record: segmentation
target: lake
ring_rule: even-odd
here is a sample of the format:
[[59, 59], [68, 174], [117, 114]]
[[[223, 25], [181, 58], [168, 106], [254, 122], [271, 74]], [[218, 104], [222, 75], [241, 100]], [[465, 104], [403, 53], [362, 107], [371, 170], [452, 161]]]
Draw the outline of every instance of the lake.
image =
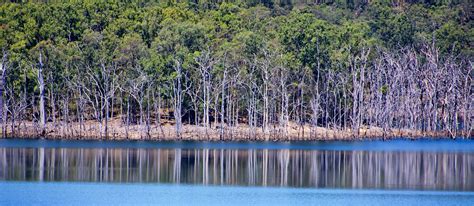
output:
[[238, 205], [261, 204], [281, 205], [294, 204], [325, 205], [329, 204], [352, 205], [463, 205], [474, 202], [474, 140], [416, 140], [316, 142], [267, 142], [263, 143], [247, 142], [174, 142], [117, 141], [23, 140], [1, 139], [0, 144], [0, 205], [59, 204], [135, 204], [220, 205], [225, 204]]

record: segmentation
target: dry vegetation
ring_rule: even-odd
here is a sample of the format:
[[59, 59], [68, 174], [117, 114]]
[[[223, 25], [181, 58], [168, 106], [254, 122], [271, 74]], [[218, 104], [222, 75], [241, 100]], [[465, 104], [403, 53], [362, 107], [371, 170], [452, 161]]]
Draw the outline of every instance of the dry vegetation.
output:
[[94, 120], [85, 121], [82, 127], [77, 123], [71, 123], [66, 125], [61, 123], [55, 124], [51, 123], [47, 125], [46, 133], [42, 136], [37, 123], [25, 121], [15, 125], [13, 133], [11, 125], [5, 129], [7, 137], [25, 138], [66, 139], [102, 140], [190, 140], [227, 141], [225, 140], [240, 141], [296, 141], [301, 140], [305, 141], [314, 140], [350, 140], [373, 139], [383, 139], [404, 138], [415, 139], [427, 137], [434, 138], [447, 138], [450, 136], [473, 136], [462, 133], [454, 134], [449, 134], [445, 132], [425, 132], [406, 129], [398, 129], [385, 131], [379, 127], [370, 127], [364, 126], [355, 133], [349, 129], [345, 130], [337, 130], [320, 127], [311, 127], [310, 125], [300, 126], [290, 121], [285, 134], [284, 130], [276, 125], [265, 134], [261, 128], [251, 128], [246, 124], [240, 124], [236, 127], [226, 127], [222, 132], [219, 126], [213, 125], [209, 128], [195, 125], [183, 125], [181, 138], [177, 138], [175, 122], [169, 121], [161, 125], [154, 125], [148, 128], [138, 125], [130, 125], [127, 131], [127, 127], [117, 118], [109, 122], [109, 132], [107, 136], [102, 132], [99, 124]]

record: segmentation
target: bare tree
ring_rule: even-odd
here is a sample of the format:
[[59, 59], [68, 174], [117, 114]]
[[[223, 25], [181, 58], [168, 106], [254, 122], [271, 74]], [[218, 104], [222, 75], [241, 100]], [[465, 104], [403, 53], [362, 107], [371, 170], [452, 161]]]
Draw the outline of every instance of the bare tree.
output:
[[39, 63], [37, 68], [38, 70], [37, 79], [39, 87], [39, 98], [40, 98], [39, 102], [40, 122], [40, 127], [41, 133], [40, 131], [41, 137], [45, 135], [46, 128], [45, 107], [45, 92], [44, 90], [45, 86], [43, 74], [43, 64], [42, 51], [40, 51], [39, 54], [38, 63]]
[[212, 80], [213, 79], [212, 74], [212, 69], [214, 65], [214, 61], [211, 55], [209, 48], [203, 51], [202, 51], [200, 55], [194, 59], [198, 65], [201, 77], [202, 91], [203, 98], [202, 96], [203, 110], [203, 125], [206, 129], [206, 134], [208, 137], [208, 129], [210, 126], [209, 110], [211, 102], [211, 98]]
[[[171, 93], [173, 105], [173, 112], [175, 120], [176, 134], [177, 138], [180, 139], [182, 138], [182, 126], [183, 128], [182, 122], [183, 112], [182, 107], [184, 95], [187, 91], [189, 88], [188, 84], [183, 85], [182, 83], [182, 79], [186, 77], [186, 73], [183, 70], [181, 60], [178, 58], [175, 59], [175, 63], [173, 66], [175, 74], [175, 76], [172, 81], [172, 93]], [[183, 89], [184, 85], [186, 88]]]
[[0, 63], [0, 109], [0, 123], [2, 127], [2, 137], [6, 137], [6, 131], [5, 123], [6, 121], [4, 111], [5, 108], [4, 101], [5, 82], [7, 67], [7, 52], [3, 47], [2, 52], [2, 59]]

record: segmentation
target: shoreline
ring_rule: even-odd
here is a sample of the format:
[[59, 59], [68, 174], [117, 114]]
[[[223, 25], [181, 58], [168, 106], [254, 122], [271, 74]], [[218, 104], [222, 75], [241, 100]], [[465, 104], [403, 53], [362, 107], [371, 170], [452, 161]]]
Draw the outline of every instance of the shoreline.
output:
[[116, 141], [129, 140], [174, 141], [207, 141], [211, 142], [222, 141], [232, 141], [239, 142], [243, 141], [272, 142], [311, 141], [353, 141], [376, 140], [386, 140], [405, 139], [409, 140], [428, 139], [453, 139], [457, 138], [470, 139], [474, 136], [473, 132], [467, 134], [463, 131], [459, 131], [452, 133], [445, 131], [424, 132], [415, 130], [401, 129], [389, 129], [384, 131], [382, 128], [365, 126], [359, 129], [358, 134], [348, 129], [344, 130], [338, 130], [328, 129], [321, 127], [312, 127], [308, 125], [300, 126], [290, 125], [286, 128], [274, 127], [266, 132], [263, 132], [262, 128], [251, 128], [245, 125], [240, 125], [237, 127], [225, 127], [223, 130], [216, 126], [210, 128], [194, 125], [183, 125], [181, 136], [178, 138], [175, 125], [171, 124], [143, 126], [137, 125], [130, 125], [128, 128], [117, 121], [109, 122], [107, 135], [105, 135], [104, 126], [99, 124], [95, 121], [87, 121], [82, 126], [77, 123], [63, 124], [64, 123], [53, 124], [51, 123], [46, 125], [45, 135], [41, 135], [37, 125], [33, 122], [25, 122], [17, 123], [12, 131], [11, 125], [6, 125], [6, 131], [1, 133], [5, 139], [37, 139], [60, 140], [112, 140]]

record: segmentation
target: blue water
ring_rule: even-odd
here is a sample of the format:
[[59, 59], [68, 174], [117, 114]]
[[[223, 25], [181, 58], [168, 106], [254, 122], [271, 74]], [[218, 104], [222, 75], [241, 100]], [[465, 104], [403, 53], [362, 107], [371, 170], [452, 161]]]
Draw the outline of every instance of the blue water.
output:
[[316, 189], [241, 187], [172, 185], [126, 184], [64, 183], [50, 183], [0, 182], [0, 205], [197, 205], [307, 205], [401, 205], [406, 206], [413, 205], [442, 206], [455, 205], [474, 205], [474, 193], [470, 192], [401, 191], [365, 190], [350, 190]]
[[[473, 157], [474, 141], [462, 139], [419, 140], [361, 141], [277, 142], [198, 142], [186, 141], [180, 142], [39, 140], [1, 139], [0, 144], [0, 205], [186, 205], [400, 205], [406, 206], [413, 205], [474, 205], [473, 177], [474, 171]], [[261, 182], [262, 176], [268, 181], [268, 185]], [[264, 163], [267, 169], [262, 173]], [[229, 170], [228, 166], [237, 165]], [[61, 151], [54, 148], [66, 148]]]
[[36, 140], [14, 139], [0, 139], [0, 147], [7, 148], [153, 148], [157, 148], [204, 149], [284, 149], [307, 150], [353, 150], [358, 151], [362, 150], [367, 151], [423, 151], [466, 152], [474, 152], [474, 140], [466, 139], [438, 139], [434, 140], [430, 139], [410, 140], [404, 139], [400, 139], [385, 141], [378, 140], [366, 141], [331, 141], [295, 142], [226, 142], [222, 141], [218, 142], [186, 141], [123, 141], [69, 140]]

